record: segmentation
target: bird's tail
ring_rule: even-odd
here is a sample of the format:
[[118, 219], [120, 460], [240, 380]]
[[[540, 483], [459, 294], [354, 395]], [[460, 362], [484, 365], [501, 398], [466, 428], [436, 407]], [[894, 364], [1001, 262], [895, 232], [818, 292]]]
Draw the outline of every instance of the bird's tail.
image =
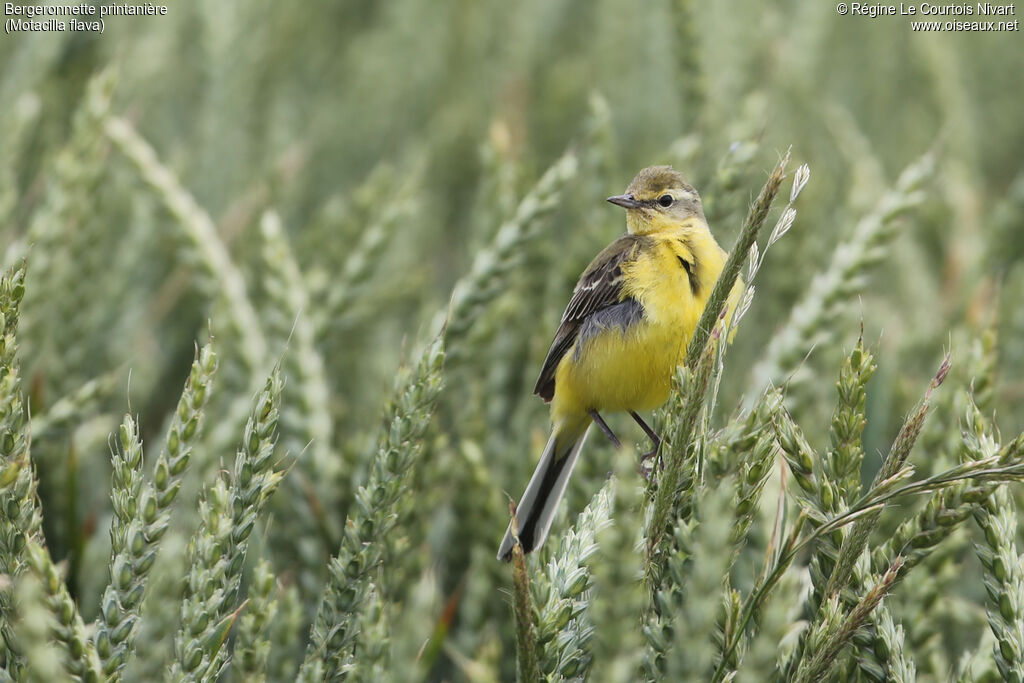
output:
[[[518, 537], [525, 553], [533, 551], [544, 542], [589, 429], [590, 421], [586, 420], [575, 424], [558, 423], [554, 428], [538, 464], [517, 507]], [[511, 524], [499, 548], [498, 559], [504, 561], [510, 560], [514, 541]]]

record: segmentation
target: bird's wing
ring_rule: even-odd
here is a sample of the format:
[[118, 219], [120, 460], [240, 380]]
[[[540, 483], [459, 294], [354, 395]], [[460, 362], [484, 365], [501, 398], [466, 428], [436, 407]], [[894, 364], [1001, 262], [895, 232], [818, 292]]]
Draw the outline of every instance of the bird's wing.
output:
[[594, 259], [582, 275], [566, 308], [541, 370], [534, 392], [548, 402], [554, 395], [556, 369], [560, 361], [577, 340], [581, 327], [585, 321], [596, 313], [620, 302], [622, 298], [622, 264], [634, 257], [642, 237], [627, 234], [621, 237], [606, 248]]

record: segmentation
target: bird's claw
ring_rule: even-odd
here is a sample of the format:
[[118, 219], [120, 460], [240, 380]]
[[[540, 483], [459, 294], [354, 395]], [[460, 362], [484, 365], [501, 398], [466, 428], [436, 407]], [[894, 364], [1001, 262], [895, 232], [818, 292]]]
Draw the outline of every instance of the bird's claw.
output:
[[[640, 463], [638, 466], [638, 471], [645, 481], [650, 481], [654, 474], [655, 470], [660, 470], [662, 466], [661, 458], [659, 456], [659, 449], [655, 448], [645, 453], [640, 456]], [[657, 460], [652, 463], [648, 461]]]

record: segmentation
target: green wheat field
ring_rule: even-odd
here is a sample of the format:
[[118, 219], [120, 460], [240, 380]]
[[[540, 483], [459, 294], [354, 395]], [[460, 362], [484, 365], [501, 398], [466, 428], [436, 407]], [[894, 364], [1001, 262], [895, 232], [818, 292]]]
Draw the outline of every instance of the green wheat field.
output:
[[[107, 17], [104, 33], [7, 33], [0, 41], [0, 683], [10, 681], [1024, 681], [1024, 108], [1020, 33], [914, 33], [904, 17], [840, 16], [831, 1], [559, 0], [348, 0], [326, 3], [180, 0], [161, 17]], [[494, 555], [548, 434], [547, 407], [530, 391], [573, 284], [592, 256], [624, 230], [623, 211], [603, 201], [653, 163], [674, 164], [702, 194], [712, 232], [732, 256], [726, 277], [747, 283], [739, 316], [722, 322], [711, 304], [668, 404], [651, 418], [666, 440], [662, 470], [648, 483], [636, 471], [647, 439], [626, 415], [609, 416], [623, 450], [592, 434], [545, 547], [508, 565]]]

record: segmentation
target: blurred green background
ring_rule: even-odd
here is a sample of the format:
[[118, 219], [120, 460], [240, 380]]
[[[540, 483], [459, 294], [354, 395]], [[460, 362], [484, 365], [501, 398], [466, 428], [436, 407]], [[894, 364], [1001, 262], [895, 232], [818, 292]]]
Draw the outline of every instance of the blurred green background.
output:
[[[55, 559], [69, 559], [69, 582], [86, 619], [95, 616], [106, 573], [110, 433], [124, 412], [138, 413], [153, 458], [198, 342], [213, 334], [221, 364], [193, 488], [231, 456], [241, 428], [236, 409], [281, 356], [286, 376], [281, 451], [297, 459], [260, 538], [281, 579], [299, 587], [307, 620], [356, 486], [362, 479], [399, 366], [435, 330], [453, 289], [548, 167], [568, 151], [578, 163], [554, 194], [552, 210], [531, 225], [450, 345], [446, 387], [416, 474], [415, 509], [398, 567], [395, 660], [411, 663], [432, 633], [437, 647], [419, 658], [422, 676], [457, 679], [507, 676], [513, 667], [506, 569], [492, 558], [506, 525], [508, 495], [518, 497], [547, 434], [546, 409], [529, 391], [574, 281], [591, 257], [625, 228], [620, 210], [603, 202], [645, 165], [671, 162], [702, 192], [713, 232], [727, 250], [767, 173], [786, 150], [812, 170], [794, 228], [768, 253], [752, 307], [728, 357], [719, 409], [724, 415], [770, 382], [794, 378], [788, 397], [795, 419], [821, 444], [833, 409], [835, 368], [862, 328], [880, 367], [870, 386], [865, 448], [871, 470], [948, 349], [958, 369], [983, 328], [998, 330], [1001, 381], [996, 388], [997, 421], [1010, 434], [1024, 426], [1024, 269], [1024, 102], [1020, 90], [1024, 61], [1020, 33], [913, 33], [906, 18], [837, 17], [833, 3], [570, 0], [292, 3], [175, 1], [165, 17], [107, 18], [105, 34], [13, 33], [0, 40], [0, 215], [8, 266], [27, 256], [29, 271], [19, 344], [30, 400], [47, 540]], [[758, 365], [798, 303], [827, 290], [818, 273], [840, 273], [819, 318], [776, 364]], [[157, 187], [109, 132], [110, 121], [128, 122], [185, 191], [174, 197]], [[570, 521], [611, 468], [611, 449], [595, 438], [569, 492]], [[611, 426], [642, 444], [627, 420], [614, 418]], [[194, 520], [182, 509], [177, 534], [186, 539]], [[901, 171], [913, 164], [918, 177], [898, 186]], [[855, 251], [854, 268], [842, 271], [842, 257]], [[207, 215], [215, 232], [195, 234]], [[281, 651], [299, 653], [304, 634]], [[960, 392], [971, 380], [953, 372]], [[959, 617], [983, 625], [984, 613]]]

